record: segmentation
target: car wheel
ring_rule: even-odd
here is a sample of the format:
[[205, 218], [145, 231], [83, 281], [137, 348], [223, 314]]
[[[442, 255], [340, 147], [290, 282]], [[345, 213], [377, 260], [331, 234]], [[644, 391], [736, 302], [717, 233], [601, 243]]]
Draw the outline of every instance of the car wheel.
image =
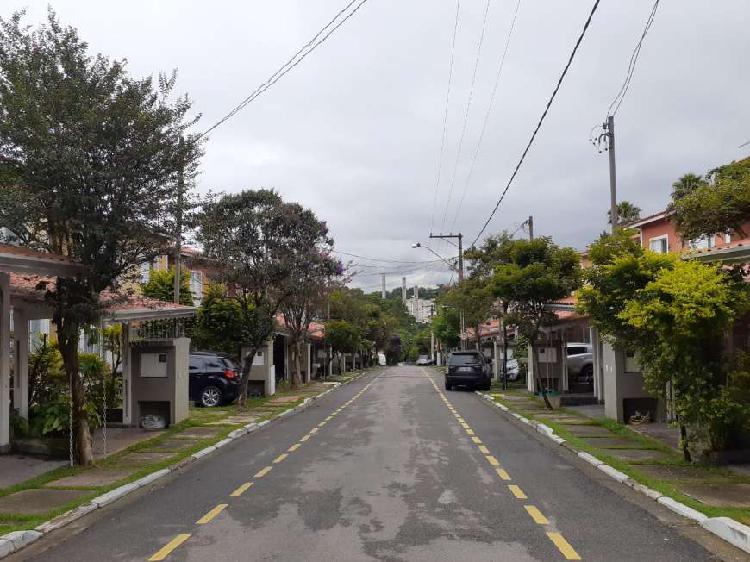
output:
[[586, 384], [593, 384], [593, 365], [587, 365], [582, 368], [579, 377], [579, 382]]
[[214, 407], [219, 406], [222, 402], [223, 395], [221, 390], [217, 387], [212, 385], [210, 385], [203, 388], [201, 392], [200, 402], [202, 406], [207, 407]]
[[449, 391], [451, 391], [453, 389], [453, 385], [447, 382], [445, 384], [445, 389]]

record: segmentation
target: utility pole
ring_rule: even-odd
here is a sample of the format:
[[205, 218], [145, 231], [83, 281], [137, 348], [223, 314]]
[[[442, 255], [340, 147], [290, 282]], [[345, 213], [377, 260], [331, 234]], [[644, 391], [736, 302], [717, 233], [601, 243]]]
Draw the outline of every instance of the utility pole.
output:
[[528, 218], [527, 223], [529, 237], [529, 241], [534, 239], [534, 228], [533, 217], [531, 214]]
[[180, 161], [177, 180], [177, 198], [176, 221], [176, 231], [175, 252], [174, 265], [175, 269], [173, 294], [174, 298], [174, 303], [180, 304], [181, 272], [181, 254], [182, 232], [184, 185], [184, 167], [183, 140], [181, 136], [178, 146]]
[[386, 298], [386, 274], [382, 272], [381, 276], [381, 280], [382, 284], [381, 293], [382, 299], [385, 300]]
[[617, 201], [616, 192], [616, 165], [614, 115], [609, 115], [605, 124], [605, 129], [608, 143], [609, 161], [610, 193], [610, 214], [611, 230], [613, 234], [618, 223]]
[[[448, 240], [456, 238], [458, 239], [458, 269], [459, 285], [462, 285], [464, 280], [464, 268], [462, 243], [463, 235], [462, 233], [455, 234], [451, 233], [447, 234], [439, 234], [433, 235], [431, 232], [429, 236], [432, 239], [448, 239]], [[463, 309], [459, 311], [460, 321], [460, 330], [462, 335], [465, 335], [465, 322]], [[465, 350], [465, 341], [462, 337], [461, 342], [461, 348]]]

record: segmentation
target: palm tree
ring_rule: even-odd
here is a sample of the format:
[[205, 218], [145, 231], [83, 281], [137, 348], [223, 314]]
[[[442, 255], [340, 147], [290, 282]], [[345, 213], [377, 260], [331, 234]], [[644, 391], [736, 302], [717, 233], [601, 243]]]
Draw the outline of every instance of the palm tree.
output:
[[691, 173], [685, 174], [672, 184], [672, 197], [673, 201], [680, 199], [693, 192], [697, 188], [706, 184], [706, 180], [701, 176]]
[[[624, 200], [617, 203], [617, 221], [619, 227], [636, 221], [640, 219], [641, 209], [629, 201]], [[611, 224], [611, 211], [607, 211], [608, 219], [608, 223]]]

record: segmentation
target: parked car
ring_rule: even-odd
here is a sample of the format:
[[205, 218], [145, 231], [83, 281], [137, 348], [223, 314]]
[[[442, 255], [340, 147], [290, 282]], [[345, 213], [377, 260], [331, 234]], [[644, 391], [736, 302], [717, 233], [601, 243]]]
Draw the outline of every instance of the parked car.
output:
[[189, 375], [189, 399], [198, 405], [206, 407], [214, 407], [230, 403], [236, 399], [239, 393], [240, 370], [233, 361], [216, 353], [210, 352], [195, 352], [190, 354]]
[[419, 356], [416, 361], [416, 365], [420, 366], [426, 366], [433, 365], [433, 362], [429, 355], [420, 355]]
[[589, 385], [593, 384], [593, 360], [592, 345], [587, 343], [567, 343], [566, 352], [568, 373], [572, 378], [572, 382], [582, 385]]
[[457, 386], [462, 386], [486, 390], [490, 389], [492, 374], [491, 366], [480, 352], [474, 351], [458, 351], [450, 354], [448, 361], [445, 380], [445, 386], [446, 390], [451, 390]]
[[[513, 358], [508, 358], [506, 365], [507, 373], [507, 377], [508, 381], [515, 381], [519, 379], [520, 373], [520, 369], [519, 364], [517, 360]], [[502, 377], [502, 361], [500, 358], [498, 366], [499, 376]]]

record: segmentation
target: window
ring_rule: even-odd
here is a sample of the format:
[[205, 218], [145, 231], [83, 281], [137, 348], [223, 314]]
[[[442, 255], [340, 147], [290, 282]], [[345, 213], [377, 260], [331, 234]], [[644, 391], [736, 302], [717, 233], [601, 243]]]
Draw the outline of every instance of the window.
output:
[[695, 250], [705, 250], [710, 249], [715, 247], [715, 238], [712, 234], [711, 236], [703, 236], [699, 238], [690, 241], [689, 244], [690, 247]]
[[460, 365], [473, 365], [478, 363], [481, 364], [482, 362], [482, 356], [478, 353], [463, 353], [459, 354], [451, 354], [449, 361], [449, 365], [453, 366]]
[[140, 265], [140, 282], [143, 284], [148, 283], [150, 277], [150, 273], [152, 266], [152, 264], [148, 262], [145, 262]]
[[568, 346], [567, 349], [567, 355], [569, 356], [582, 354], [591, 352], [590, 351], [590, 349], [585, 346]]
[[668, 253], [668, 236], [666, 235], [655, 237], [656, 238], [651, 238], [649, 242], [649, 249], [657, 253]]

